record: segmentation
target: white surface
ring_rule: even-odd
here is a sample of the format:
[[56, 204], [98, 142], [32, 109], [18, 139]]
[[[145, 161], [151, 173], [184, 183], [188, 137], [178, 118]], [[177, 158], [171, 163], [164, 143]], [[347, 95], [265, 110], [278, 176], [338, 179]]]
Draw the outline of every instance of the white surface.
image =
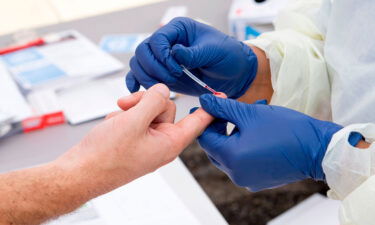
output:
[[94, 204], [110, 224], [114, 224], [155, 225], [175, 224], [184, 225], [197, 225], [201, 224], [195, 217], [171, 188], [160, 174], [157, 172], [145, 176], [123, 187], [112, 192], [108, 195], [102, 196], [94, 200]]
[[164, 179], [160, 172], [156, 171], [137, 180], [129, 184], [119, 188], [109, 193], [99, 197], [89, 202], [85, 207], [70, 215], [63, 217], [47, 225], [66, 225], [71, 224], [75, 219], [76, 223], [80, 225], [89, 224], [95, 224], [102, 220], [102, 224], [113, 225], [120, 225], [124, 224], [135, 225], [173, 225], [177, 224], [182, 225], [202, 225], [187, 207], [181, 199]]
[[[42, 26], [59, 23], [101, 14], [140, 6], [160, 2], [166, 0], [84, 0], [0, 0], [0, 21], [2, 21], [0, 28], [0, 34], [5, 34], [19, 31], [25, 29], [31, 29]], [[3, 22], [5, 21], [12, 21], [10, 22]]]
[[48, 0], [0, 0], [0, 19], [1, 23], [0, 30], [0, 34], [4, 34], [31, 27], [35, 27], [57, 23], [60, 21], [57, 14], [51, 6]]
[[62, 109], [57, 99], [57, 97], [54, 90], [47, 89], [45, 90], [36, 91], [29, 93], [31, 94], [27, 95], [27, 100], [29, 104], [33, 109], [36, 114], [37, 115], [41, 115], [56, 112], [60, 112]]
[[19, 121], [28, 117], [32, 115], [32, 111], [31, 109], [22, 95], [10, 74], [0, 60], [0, 112], [5, 113], [3, 114], [8, 114], [14, 117], [14, 121]]
[[115, 77], [117, 78], [102, 79], [62, 90], [57, 94], [57, 98], [70, 124], [76, 124], [102, 117], [112, 112], [120, 110], [117, 104], [118, 97], [119, 98], [130, 94], [128, 90], [124, 85], [124, 77]]
[[65, 21], [82, 18], [109, 12], [121, 10], [128, 8], [136, 7], [144, 5], [149, 4], [160, 2], [165, 0], [107, 0], [103, 1], [93, 0], [49, 0], [56, 10], [60, 18]]
[[339, 225], [338, 216], [338, 210], [341, 202], [326, 198], [319, 194], [315, 194], [296, 206], [269, 222], [268, 225], [330, 225]]

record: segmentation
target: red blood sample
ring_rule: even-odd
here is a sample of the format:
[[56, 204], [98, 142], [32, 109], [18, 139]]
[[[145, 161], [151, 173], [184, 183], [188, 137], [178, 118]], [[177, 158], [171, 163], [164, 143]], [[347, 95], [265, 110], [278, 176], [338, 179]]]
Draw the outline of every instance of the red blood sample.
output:
[[206, 85], [205, 88], [211, 92], [215, 95], [217, 93], [219, 92], [217, 92], [213, 89]]

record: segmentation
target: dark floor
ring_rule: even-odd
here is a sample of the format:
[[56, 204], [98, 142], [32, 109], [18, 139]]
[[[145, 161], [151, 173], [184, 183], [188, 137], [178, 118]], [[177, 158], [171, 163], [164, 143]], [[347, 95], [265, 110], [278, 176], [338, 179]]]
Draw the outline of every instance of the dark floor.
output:
[[251, 193], [245, 189], [236, 186], [229, 180], [225, 174], [212, 165], [198, 144], [194, 143], [180, 156], [186, 165], [228, 222], [232, 225], [265, 225], [268, 221], [282, 213], [308, 197], [314, 193], [318, 192], [325, 194], [328, 189], [325, 184], [307, 180], [302, 182], [292, 184], [279, 188], [255, 193]]

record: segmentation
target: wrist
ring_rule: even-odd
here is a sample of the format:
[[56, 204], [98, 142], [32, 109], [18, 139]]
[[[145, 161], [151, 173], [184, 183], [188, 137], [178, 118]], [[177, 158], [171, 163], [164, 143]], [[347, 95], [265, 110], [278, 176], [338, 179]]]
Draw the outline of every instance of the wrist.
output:
[[245, 93], [238, 98], [239, 101], [251, 104], [258, 100], [266, 99], [268, 103], [269, 103], [273, 94], [273, 90], [271, 80], [271, 74], [269, 61], [264, 51], [252, 45], [247, 45], [250, 47], [257, 58], [257, 68], [256, 75], [253, 81], [247, 89]]
[[68, 174], [74, 174], [78, 178], [76, 181], [78, 186], [82, 187], [89, 193], [91, 198], [101, 195], [130, 182], [135, 179], [122, 163], [119, 169], [119, 163], [109, 155], [105, 157], [102, 156], [101, 151], [97, 151], [97, 149], [92, 149], [92, 146], [81, 142], [81, 143], [75, 146], [55, 161], [59, 168], [60, 168]]
[[361, 140], [357, 143], [356, 147], [361, 149], [365, 149], [370, 147], [371, 144], [363, 140]]
[[77, 146], [75, 146], [66, 153], [50, 163], [49, 162], [48, 166], [52, 172], [53, 170], [60, 178], [58, 182], [58, 186], [60, 186], [64, 189], [66, 189], [66, 192], [71, 194], [72, 199], [78, 200], [83, 203], [97, 196], [97, 192], [96, 187], [94, 189], [93, 177], [89, 169], [83, 161], [72, 154], [72, 152], [77, 150]]
[[[244, 95], [248, 90], [254, 81], [256, 77], [258, 69], [258, 58], [251, 47], [242, 42], [239, 42], [242, 49], [241, 50], [244, 54], [245, 55], [241, 55], [241, 61], [237, 64], [241, 67], [237, 68], [240, 70], [237, 72], [241, 74], [240, 78], [236, 84], [236, 92], [232, 94], [229, 94], [229, 97], [232, 98], [236, 99]], [[233, 73], [237, 75], [236, 69], [231, 68]]]
[[[321, 180], [325, 181], [325, 175], [323, 171], [322, 162], [325, 155], [328, 147], [334, 135], [338, 132], [343, 128], [342, 126], [332, 122], [316, 120], [317, 121], [318, 121], [316, 125], [319, 127], [320, 134], [318, 134], [319, 140], [320, 138], [321, 149], [317, 152], [315, 162], [315, 172], [312, 178], [316, 180]], [[312, 151], [317, 151], [313, 149], [312, 149]]]
[[119, 186], [116, 182], [114, 174], [109, 174], [108, 170], [104, 169], [101, 162], [103, 160], [97, 160], [98, 157], [95, 157], [95, 152], [83, 147], [81, 144], [79, 144], [70, 149], [70, 150], [53, 162], [52, 163], [54, 167], [62, 173], [64, 177], [68, 178], [69, 183], [68, 185], [73, 189], [75, 193], [82, 196], [87, 201], [98, 196], [108, 192], [114, 189]]

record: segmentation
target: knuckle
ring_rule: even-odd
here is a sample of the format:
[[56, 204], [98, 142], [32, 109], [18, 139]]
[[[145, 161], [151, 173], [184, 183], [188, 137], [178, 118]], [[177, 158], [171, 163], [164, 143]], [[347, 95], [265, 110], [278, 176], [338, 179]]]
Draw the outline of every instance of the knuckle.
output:
[[134, 72], [131, 70], [130, 70], [125, 77], [125, 82], [131, 79], [134, 79]]
[[135, 51], [135, 55], [138, 56], [140, 55], [142, 51], [144, 51], [146, 44], [143, 42], [137, 46]]
[[177, 109], [177, 107], [175, 103], [176, 102], [171, 101], [173, 100], [168, 100], [169, 106], [171, 111], [173, 111], [175, 113]]
[[158, 31], [153, 34], [152, 35], [150, 38], [149, 42], [151, 45], [155, 45], [160, 44], [160, 41], [163, 37], [164, 39], [164, 34], [160, 31]]
[[136, 73], [134, 73], [134, 71], [136, 71], [136, 65], [138, 62], [137, 63], [137, 59], [134, 55], [130, 60], [129, 64], [131, 69], [133, 72], [135, 75]]
[[153, 101], [154, 105], [156, 105], [160, 107], [160, 106], [163, 107], [168, 104], [168, 99], [167, 99], [160, 93], [156, 91], [153, 91], [150, 93], [153, 97]]

